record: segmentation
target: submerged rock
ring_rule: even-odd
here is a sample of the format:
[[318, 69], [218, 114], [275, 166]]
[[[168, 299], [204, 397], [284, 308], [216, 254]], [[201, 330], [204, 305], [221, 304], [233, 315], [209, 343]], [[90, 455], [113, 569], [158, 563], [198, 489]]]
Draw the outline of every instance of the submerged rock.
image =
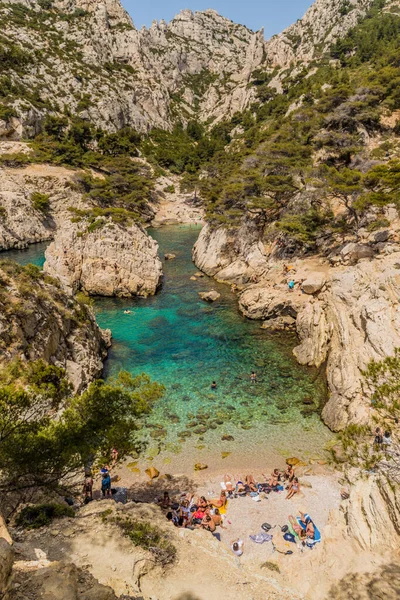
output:
[[176, 257], [176, 255], [172, 253], [168, 253], [164, 255], [164, 258], [166, 261], [175, 259]]
[[216, 291], [214, 290], [212, 290], [208, 292], [199, 292], [199, 296], [204, 300], [208, 302], [214, 302], [219, 299], [221, 295]]

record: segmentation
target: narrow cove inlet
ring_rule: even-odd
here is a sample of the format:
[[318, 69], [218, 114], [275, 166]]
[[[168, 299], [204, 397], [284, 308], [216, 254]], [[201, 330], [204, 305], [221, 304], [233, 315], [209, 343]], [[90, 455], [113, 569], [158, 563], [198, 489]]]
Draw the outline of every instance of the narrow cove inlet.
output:
[[[320, 421], [319, 412], [326, 393], [323, 377], [314, 370], [298, 365], [292, 353], [296, 340], [291, 334], [272, 334], [260, 328], [260, 322], [247, 320], [239, 313], [235, 296], [228, 286], [220, 284], [205, 276], [190, 280], [197, 271], [191, 259], [191, 251], [201, 228], [193, 225], [174, 225], [148, 231], [158, 241], [160, 256], [174, 252], [176, 259], [164, 262], [164, 284], [156, 297], [128, 299], [97, 298], [95, 302], [96, 317], [100, 327], [112, 329], [113, 342], [105, 368], [105, 377], [111, 377], [123, 369], [135, 375], [143, 372], [166, 387], [164, 398], [156, 405], [139, 435], [147, 442], [147, 450], [143, 458], [129, 463], [130, 470], [137, 473], [152, 464], [162, 471], [191, 473], [195, 463], [207, 464], [210, 470], [224, 472], [252, 468], [267, 468], [293, 455], [305, 459], [321, 459], [333, 435]], [[25, 250], [3, 252], [2, 256], [24, 264], [31, 262], [42, 267], [45, 244], [35, 244]], [[209, 304], [200, 299], [198, 292], [216, 289], [222, 296], [216, 303]], [[255, 384], [249, 380], [253, 369], [258, 376]], [[217, 389], [210, 389], [213, 381], [217, 382]]]

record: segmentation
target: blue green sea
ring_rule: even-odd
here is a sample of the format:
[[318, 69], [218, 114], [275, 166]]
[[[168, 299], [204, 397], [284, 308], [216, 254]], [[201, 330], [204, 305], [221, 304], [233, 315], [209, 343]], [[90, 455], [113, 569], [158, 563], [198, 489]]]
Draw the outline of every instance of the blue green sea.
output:
[[[262, 464], [271, 458], [298, 455], [306, 458], [323, 456], [323, 449], [332, 436], [320, 421], [319, 412], [327, 393], [323, 379], [315, 370], [298, 365], [292, 353], [297, 338], [291, 335], [274, 334], [260, 328], [260, 323], [245, 319], [237, 310], [237, 300], [230, 288], [207, 277], [189, 279], [198, 271], [191, 260], [191, 250], [201, 228], [187, 226], [168, 226], [148, 231], [159, 242], [161, 258], [166, 253], [176, 253], [176, 259], [164, 262], [164, 279], [162, 288], [155, 297], [126, 299], [98, 298], [95, 303], [97, 321], [101, 327], [112, 329], [113, 342], [105, 368], [105, 378], [125, 369], [135, 375], [144, 372], [165, 386], [165, 396], [155, 407], [142, 433], [148, 444], [147, 459], [160, 469], [166, 464], [182, 472], [195, 462], [213, 462], [214, 468], [234, 469], [249, 462]], [[22, 263], [32, 262], [42, 266], [45, 244], [36, 244], [24, 251], [3, 252], [2, 255]], [[197, 293], [215, 288], [222, 296], [216, 303], [208, 304], [201, 300]], [[257, 383], [251, 383], [250, 374], [253, 369], [257, 375]], [[211, 390], [211, 381], [216, 381], [217, 389]], [[222, 440], [223, 436], [232, 436], [230, 440]]]

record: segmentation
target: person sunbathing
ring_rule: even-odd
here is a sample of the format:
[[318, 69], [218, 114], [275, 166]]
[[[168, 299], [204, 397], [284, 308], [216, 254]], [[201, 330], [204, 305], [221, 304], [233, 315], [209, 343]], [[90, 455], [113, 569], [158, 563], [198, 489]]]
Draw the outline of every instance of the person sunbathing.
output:
[[226, 474], [225, 476], [224, 474], [224, 481], [225, 487], [227, 492], [232, 493], [235, 491], [234, 480], [234, 478], [233, 478]]
[[304, 513], [299, 511], [300, 517], [302, 522], [305, 526], [305, 530], [307, 538], [311, 539], [315, 539], [315, 528], [313, 523], [309, 516]]
[[267, 477], [263, 472], [263, 476], [272, 488], [276, 487], [278, 484], [280, 480], [281, 475], [279, 469], [275, 468], [271, 474], [270, 478]]
[[225, 506], [227, 501], [226, 494], [227, 493], [223, 490], [222, 489], [219, 499], [214, 499], [210, 501], [210, 505], [211, 503], [214, 507], [221, 508]]
[[245, 480], [245, 482], [248, 487], [250, 492], [257, 492], [258, 490], [258, 488], [253, 476], [251, 475], [246, 475]]
[[297, 477], [294, 477], [293, 481], [290, 484], [288, 489], [288, 493], [286, 497], [286, 499], [291, 499], [294, 495], [300, 491], [300, 486], [299, 481]]
[[242, 481], [240, 480], [238, 480], [236, 484], [236, 490], [237, 494], [241, 495], [245, 495], [246, 493], [246, 489]]
[[306, 532], [300, 525], [293, 515], [289, 515], [288, 519], [294, 531], [298, 536], [301, 540], [302, 540], [307, 537]]
[[200, 508], [206, 509], [208, 505], [208, 502], [204, 496], [200, 496], [202, 497], [198, 498], [197, 505]]

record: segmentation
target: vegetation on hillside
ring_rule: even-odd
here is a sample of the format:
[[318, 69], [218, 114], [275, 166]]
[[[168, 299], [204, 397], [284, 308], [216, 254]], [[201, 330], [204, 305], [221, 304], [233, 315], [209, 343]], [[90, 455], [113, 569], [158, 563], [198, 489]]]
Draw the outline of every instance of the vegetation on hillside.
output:
[[[145, 375], [134, 377], [123, 371], [116, 379], [106, 382], [99, 380], [92, 383], [82, 395], [72, 396], [63, 371], [42, 361], [33, 362], [29, 366], [30, 374], [26, 377], [20, 372], [20, 377], [14, 377], [15, 365], [11, 364], [0, 373], [0, 463], [2, 467], [0, 477], [0, 497], [12, 493], [21, 494], [29, 490], [65, 490], [71, 486], [77, 472], [98, 459], [107, 460], [113, 447], [117, 446], [121, 455], [139, 449], [134, 435], [138, 428], [141, 417], [149, 412], [154, 401], [160, 398], [163, 392], [162, 386], [153, 382]], [[52, 388], [57, 380], [56, 391]]]

